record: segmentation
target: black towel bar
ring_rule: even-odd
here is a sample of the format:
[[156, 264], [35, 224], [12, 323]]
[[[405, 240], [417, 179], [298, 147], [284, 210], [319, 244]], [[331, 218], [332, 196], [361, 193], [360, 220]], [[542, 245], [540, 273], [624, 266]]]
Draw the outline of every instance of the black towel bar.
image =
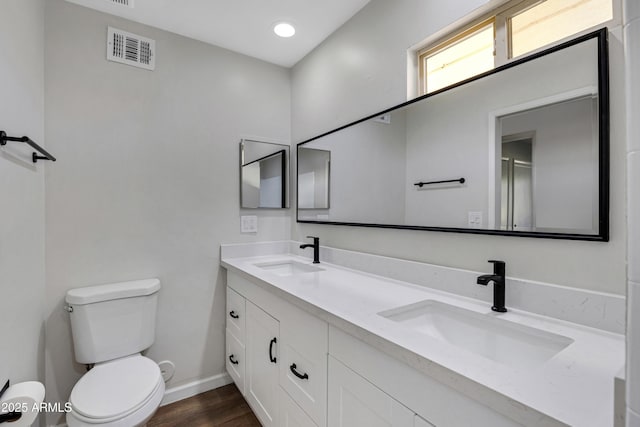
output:
[[44, 155], [39, 157], [35, 151], [32, 155], [32, 160], [34, 164], [39, 160], [45, 160], [56, 161], [55, 157], [49, 153], [43, 148], [26, 136], [20, 137], [13, 137], [7, 136], [6, 131], [0, 131], [0, 146], [6, 145], [7, 141], [13, 141], [26, 143], [34, 149]]
[[414, 185], [419, 187], [421, 188], [425, 185], [437, 184], [446, 183], [458, 182], [461, 184], [465, 183], [465, 178], [458, 178], [460, 179], [443, 180], [439, 181], [421, 182], [414, 183]]

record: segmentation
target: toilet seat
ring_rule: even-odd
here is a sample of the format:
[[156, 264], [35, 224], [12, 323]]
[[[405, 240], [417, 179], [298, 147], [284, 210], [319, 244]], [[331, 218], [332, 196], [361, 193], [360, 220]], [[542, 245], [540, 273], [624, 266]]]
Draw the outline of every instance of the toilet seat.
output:
[[106, 424], [113, 423], [140, 412], [135, 418], [148, 418], [155, 412], [164, 394], [164, 382], [158, 365], [153, 361], [139, 354], [98, 364], [83, 376], [74, 387], [70, 397], [72, 409], [71, 415], [78, 421], [89, 424]]

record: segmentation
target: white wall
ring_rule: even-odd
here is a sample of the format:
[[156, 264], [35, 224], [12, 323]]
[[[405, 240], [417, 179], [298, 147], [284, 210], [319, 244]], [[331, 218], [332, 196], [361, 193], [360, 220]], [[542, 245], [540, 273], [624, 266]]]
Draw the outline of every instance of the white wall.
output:
[[[44, 360], [43, 306], [45, 297], [44, 262], [44, 169], [57, 166], [41, 162], [34, 166], [30, 158], [32, 151], [23, 143], [9, 142], [0, 151], [0, 204], [2, 208], [0, 219], [0, 380], [0, 388], [8, 378], [13, 383], [30, 380], [44, 380]], [[2, 98], [0, 105], [0, 130], [5, 130], [9, 136], [27, 135], [39, 144], [45, 146], [44, 131], [44, 0], [2, 0], [0, 4], [0, 13], [3, 22], [0, 29], [0, 91]]]
[[[490, 271], [487, 259], [504, 259], [507, 263], [507, 275], [582, 288], [625, 294], [625, 264], [626, 240], [625, 209], [624, 64], [620, 26], [610, 30], [609, 42], [611, 66], [611, 242], [605, 243], [475, 235], [304, 224], [294, 224], [293, 237], [300, 240], [307, 235], [319, 235], [323, 245], [380, 254], [481, 271]], [[405, 101], [407, 91], [407, 49], [483, 4], [480, 0], [459, 0], [447, 2], [427, 2], [420, 0], [402, 0], [398, 1], [372, 0], [367, 6], [294, 67], [292, 73], [292, 139], [298, 142]]]
[[[159, 277], [163, 286], [160, 292], [157, 340], [147, 354], [156, 361], [170, 359], [177, 365], [169, 388], [224, 372], [225, 282], [219, 264], [219, 243], [288, 239], [291, 233], [290, 211], [250, 211], [259, 216], [259, 234], [241, 236], [239, 216], [239, 142], [242, 135], [256, 135], [269, 140], [290, 141], [290, 93], [289, 70], [202, 43], [113, 17], [59, 0], [46, 1], [46, 130], [49, 146], [59, 159], [46, 175], [46, 242], [47, 260], [46, 351], [47, 391], [50, 399], [65, 401], [84, 368], [74, 362], [68, 315], [62, 310], [65, 293], [69, 288], [147, 277]], [[109, 25], [157, 40], [156, 70], [152, 72], [105, 61], [106, 30]]]
[[640, 227], [637, 222], [640, 215], [640, 121], [640, 82], [638, 78], [640, 71], [640, 3], [636, 0], [624, 0], [624, 6], [625, 25], [624, 29], [627, 78], [626, 82], [627, 96], [627, 156], [628, 174], [627, 178], [628, 190], [628, 203], [627, 218], [629, 230], [628, 243], [628, 289], [627, 312], [627, 403], [628, 407], [627, 416], [627, 426], [632, 427], [640, 426]]

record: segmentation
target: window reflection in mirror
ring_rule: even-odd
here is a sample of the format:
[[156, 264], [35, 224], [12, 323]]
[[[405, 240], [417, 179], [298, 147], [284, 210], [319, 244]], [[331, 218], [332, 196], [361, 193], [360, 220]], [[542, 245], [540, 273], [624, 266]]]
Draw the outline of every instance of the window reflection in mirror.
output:
[[241, 207], [249, 209], [264, 208], [288, 208], [288, 176], [289, 146], [245, 139], [240, 142], [240, 178], [241, 186], [240, 193]]

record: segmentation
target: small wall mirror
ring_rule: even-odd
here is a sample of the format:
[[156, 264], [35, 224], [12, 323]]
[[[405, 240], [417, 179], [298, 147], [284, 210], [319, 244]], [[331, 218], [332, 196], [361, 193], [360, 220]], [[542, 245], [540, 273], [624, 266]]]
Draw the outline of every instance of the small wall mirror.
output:
[[288, 207], [289, 146], [285, 145], [253, 140], [243, 139], [240, 143], [240, 207], [247, 209], [279, 209]]
[[609, 100], [607, 30], [602, 29], [524, 58], [456, 84], [357, 121], [298, 144], [298, 222], [304, 222], [534, 237], [607, 241], [609, 230]]

